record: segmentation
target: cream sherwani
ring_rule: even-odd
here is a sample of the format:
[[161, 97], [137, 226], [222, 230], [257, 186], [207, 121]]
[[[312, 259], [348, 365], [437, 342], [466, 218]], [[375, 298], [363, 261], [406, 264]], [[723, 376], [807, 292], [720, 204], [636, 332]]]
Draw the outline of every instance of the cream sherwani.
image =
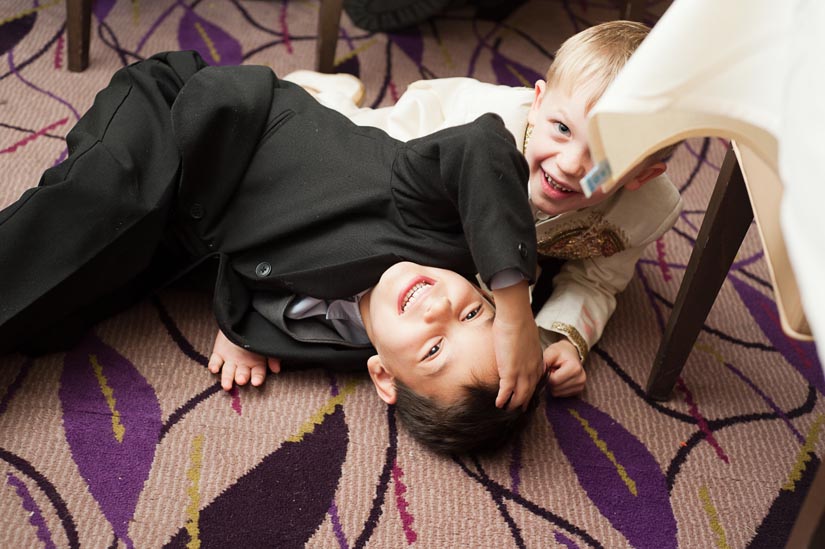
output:
[[[634, 274], [635, 266], [645, 248], [673, 226], [682, 208], [679, 192], [666, 175], [661, 175], [635, 191], [620, 190], [603, 203], [550, 218], [538, 210], [534, 213], [540, 254], [566, 260], [555, 280], [552, 294], [535, 317], [545, 346], [564, 335], [576, 346], [582, 359], [599, 339], [616, 306], [616, 295], [625, 288]], [[394, 106], [378, 109], [359, 109], [348, 96], [336, 92], [333, 86], [324, 86], [316, 97], [324, 104], [344, 114], [357, 124], [378, 127], [400, 140], [409, 140], [448, 127], [465, 123], [486, 112], [494, 112], [502, 117], [507, 128], [520, 144], [524, 143], [528, 112], [534, 96], [532, 88], [515, 88], [479, 82], [475, 79], [458, 77], [419, 81], [412, 83]]]

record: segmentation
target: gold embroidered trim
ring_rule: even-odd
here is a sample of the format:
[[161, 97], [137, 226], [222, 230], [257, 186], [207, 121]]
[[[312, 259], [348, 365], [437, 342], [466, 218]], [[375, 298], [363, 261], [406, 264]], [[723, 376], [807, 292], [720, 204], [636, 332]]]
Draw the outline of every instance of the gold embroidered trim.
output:
[[533, 125], [529, 123], [525, 126], [525, 130], [522, 145], [522, 154], [526, 156], [526, 148], [529, 141], [531, 137], [533, 129]]
[[569, 324], [558, 322], [553, 322], [549, 330], [562, 334], [567, 337], [576, 348], [581, 360], [583, 364], [589, 351], [588, 345], [586, 341], [576, 328]]
[[579, 219], [570, 223], [566, 223], [556, 227], [550, 232], [538, 235], [538, 251], [540, 255], [564, 259], [583, 259], [593, 257], [609, 257], [626, 249], [629, 239], [621, 228], [610, 223], [598, 212], [592, 212], [583, 220]]

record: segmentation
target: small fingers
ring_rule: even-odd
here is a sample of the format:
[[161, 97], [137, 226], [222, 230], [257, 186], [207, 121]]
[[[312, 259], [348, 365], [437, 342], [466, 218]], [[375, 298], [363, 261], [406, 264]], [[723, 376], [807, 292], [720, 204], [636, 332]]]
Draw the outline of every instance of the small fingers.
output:
[[223, 358], [217, 353], [212, 353], [210, 357], [207, 365], [208, 369], [211, 373], [215, 374], [219, 373], [224, 362]]
[[240, 386], [245, 385], [249, 381], [251, 374], [251, 367], [244, 365], [240, 364], [236, 366], [234, 378], [236, 384]]
[[560, 355], [559, 350], [551, 345], [544, 351], [543, 356], [543, 360], [546, 365], [552, 365], [557, 363], [559, 359]]
[[221, 373], [221, 384], [222, 388], [226, 391], [230, 391], [232, 389], [235, 376], [236, 364], [229, 362], [224, 364]]
[[509, 406], [514, 395], [514, 391], [512, 386], [510, 384], [506, 384], [502, 381], [500, 384], [499, 392], [496, 398], [495, 404], [497, 408], [505, 408], [505, 409]]
[[507, 408], [509, 411], [517, 408], [522, 408], [522, 410], [526, 410], [532, 395], [532, 385], [528, 383], [524, 383], [517, 387], [511, 400]]
[[578, 384], [573, 384], [556, 387], [552, 388], [551, 391], [552, 396], [561, 398], [575, 396], [579, 394], [583, 391], [584, 387], [584, 383], [576, 383]]
[[550, 371], [548, 375], [548, 380], [550, 385], [554, 387], [562, 386], [570, 381], [570, 380], [575, 378], [575, 372], [569, 369], [563, 368], [555, 368]]
[[266, 373], [266, 367], [262, 364], [251, 367], [251, 384], [256, 387], [262, 385], [265, 379]]
[[583, 391], [586, 383], [586, 374], [584, 371], [580, 371], [577, 375], [570, 376], [562, 381], [551, 383], [551, 395], [558, 397], [564, 397], [577, 395]]
[[280, 359], [272, 357], [267, 357], [267, 362], [269, 370], [274, 373], [280, 373], [281, 369], [281, 363]]

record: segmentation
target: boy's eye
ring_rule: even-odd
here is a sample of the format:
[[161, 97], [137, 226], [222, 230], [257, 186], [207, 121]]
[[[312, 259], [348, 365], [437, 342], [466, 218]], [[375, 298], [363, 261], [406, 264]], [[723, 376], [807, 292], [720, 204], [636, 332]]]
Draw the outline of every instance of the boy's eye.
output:
[[432, 357], [436, 355], [440, 349], [441, 345], [441, 343], [439, 342], [431, 347], [427, 352], [423, 358], [423, 359], [427, 359]]
[[480, 314], [482, 306], [480, 305], [474, 309], [467, 314], [464, 319], [465, 321], [467, 320], [471, 320]]
[[565, 135], [569, 135], [570, 131], [568, 127], [563, 123], [559, 122], [556, 123], [557, 130], [561, 133]]

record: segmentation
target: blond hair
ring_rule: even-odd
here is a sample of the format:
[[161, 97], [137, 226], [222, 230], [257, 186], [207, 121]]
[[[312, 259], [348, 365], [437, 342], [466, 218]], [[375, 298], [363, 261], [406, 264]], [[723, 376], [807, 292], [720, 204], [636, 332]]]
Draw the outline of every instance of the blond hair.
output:
[[[586, 94], [586, 108], [588, 112], [599, 99], [637, 48], [648, 35], [650, 28], [641, 23], [623, 20], [614, 20], [590, 27], [568, 38], [559, 48], [545, 78], [548, 88], [558, 89], [569, 94]], [[646, 159], [645, 164], [668, 159], [680, 143], [676, 143], [654, 153]]]
[[650, 29], [643, 24], [631, 21], [617, 20], [595, 25], [568, 38], [557, 51], [554, 60], [549, 68], [545, 78], [548, 88], [558, 88], [570, 94], [588, 94], [586, 106], [588, 111], [602, 95], [608, 86], [615, 78], [632, 54], [648, 34]]

